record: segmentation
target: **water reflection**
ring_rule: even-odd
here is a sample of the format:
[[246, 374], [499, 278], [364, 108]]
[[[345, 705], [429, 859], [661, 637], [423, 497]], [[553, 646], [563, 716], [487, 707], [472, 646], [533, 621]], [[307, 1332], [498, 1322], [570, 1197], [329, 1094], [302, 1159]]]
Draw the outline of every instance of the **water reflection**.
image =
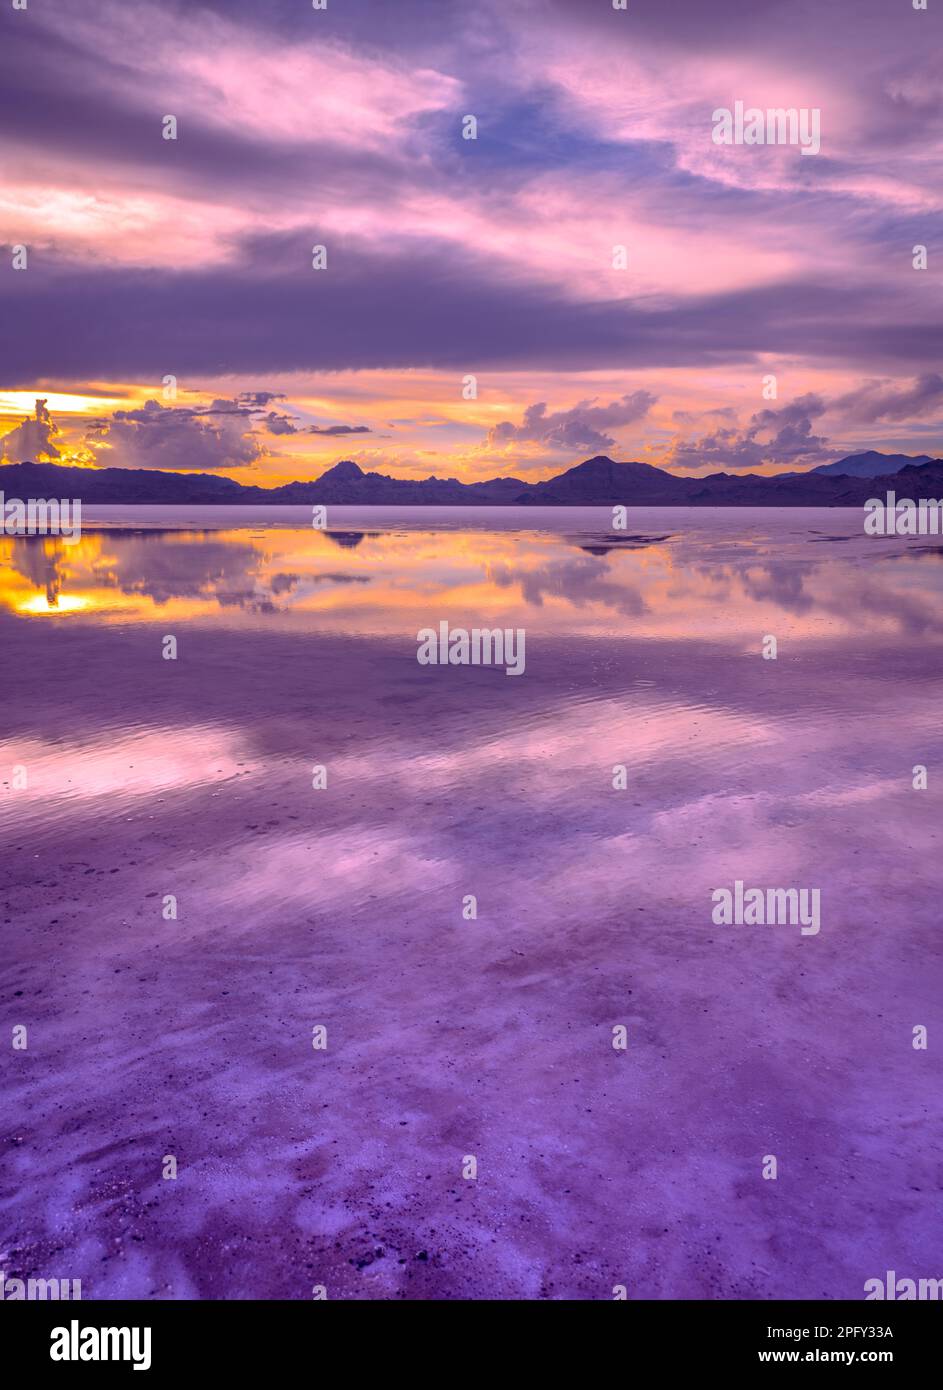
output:
[[75, 546], [39, 536], [0, 540], [0, 606], [24, 618], [49, 617], [128, 623], [195, 617], [232, 625], [310, 624], [365, 636], [398, 631], [445, 616], [522, 622], [538, 620], [547, 631], [599, 634], [622, 630], [651, 637], [754, 637], [779, 613], [792, 639], [855, 631], [863, 620], [870, 626], [936, 635], [941, 627], [936, 566], [924, 563], [940, 550], [901, 538], [883, 546], [862, 535], [857, 515], [830, 514], [827, 532], [814, 511], [798, 526], [794, 513], [731, 521], [729, 514], [675, 514], [675, 529], [659, 527], [624, 534], [574, 528], [562, 508], [558, 530], [511, 530], [505, 523], [493, 529], [423, 529], [421, 516], [409, 526], [321, 531], [279, 525], [199, 530], [125, 526], [86, 531]]
[[[344, 1272], [364, 1253], [361, 1212], [376, 1201], [408, 1215], [404, 1261], [458, 1214], [455, 1156], [483, 1134], [517, 1233], [507, 1267], [532, 1268], [531, 1217], [551, 1233], [557, 1290], [592, 1248], [594, 1269], [623, 1271], [627, 1251], [643, 1251], [634, 1283], [673, 1296], [715, 1296], [714, 1250], [739, 1297], [861, 1296], [861, 1261], [847, 1254], [849, 1229], [868, 1243], [868, 1268], [928, 1269], [941, 1242], [926, 1116], [938, 1113], [938, 1078], [909, 1046], [913, 1018], [940, 1029], [939, 947], [940, 585], [935, 548], [863, 540], [859, 517], [676, 513], [642, 518], [623, 543], [562, 513], [539, 529], [513, 529], [506, 513], [472, 529], [436, 529], [426, 516], [347, 525], [335, 535], [269, 524], [90, 530], [74, 548], [46, 540], [0, 540], [0, 614], [7, 679], [0, 750], [0, 838], [10, 1020], [29, 1019], [39, 1064], [10, 1070], [11, 1161], [23, 1165], [8, 1215], [37, 1272], [71, 1268], [102, 1298], [215, 1290], [206, 1271], [238, 1261], [257, 1290], [271, 1267], [272, 1231], [338, 1232]], [[419, 667], [414, 633], [440, 618], [527, 627], [527, 675], [519, 681], [487, 668]], [[712, 925], [711, 890], [735, 880], [822, 888], [822, 936]], [[770, 1206], [746, 1172], [768, 1145], [815, 1175]], [[201, 1164], [168, 1206], [154, 1160], [172, 1145]], [[331, 1049], [312, 1064], [311, 1025], [328, 1019]], [[630, 1028], [627, 1057], [610, 1047], [614, 1021]], [[160, 660], [163, 633], [180, 635], [179, 661]], [[130, 1215], [145, 1238], [119, 1255]], [[780, 639], [775, 663], [759, 656], [767, 632]], [[914, 764], [930, 768], [929, 789], [915, 791]], [[462, 918], [464, 895], [477, 895], [478, 918]], [[329, 769], [328, 786], [313, 790], [312, 766]]]

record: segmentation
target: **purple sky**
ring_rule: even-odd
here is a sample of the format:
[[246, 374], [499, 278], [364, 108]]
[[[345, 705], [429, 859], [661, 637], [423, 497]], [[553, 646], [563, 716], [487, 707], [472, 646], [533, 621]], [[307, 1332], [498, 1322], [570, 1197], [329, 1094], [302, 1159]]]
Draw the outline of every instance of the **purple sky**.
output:
[[[342, 456], [397, 475], [542, 476], [597, 451], [694, 471], [802, 468], [869, 446], [937, 455], [943, 406], [940, 295], [943, 4], [918, 12], [909, 0], [632, 0], [624, 13], [605, 0], [396, 0], [331, 0], [323, 12], [300, 0], [212, 3], [31, 0], [27, 11], [0, 10], [3, 80], [0, 432], [3, 459], [38, 456], [124, 466], [213, 468], [262, 483], [313, 475]], [[819, 110], [822, 148], [808, 157], [792, 146], [714, 144], [714, 110], [744, 106]], [[28, 269], [12, 269], [14, 246], [28, 247]], [[312, 246], [327, 247], [327, 268], [312, 269]], [[162, 138], [165, 116], [177, 118], [177, 140]], [[928, 269], [913, 268], [916, 245], [927, 246]], [[477, 140], [462, 139], [468, 115], [477, 118]], [[38, 395], [49, 405], [23, 427]]]

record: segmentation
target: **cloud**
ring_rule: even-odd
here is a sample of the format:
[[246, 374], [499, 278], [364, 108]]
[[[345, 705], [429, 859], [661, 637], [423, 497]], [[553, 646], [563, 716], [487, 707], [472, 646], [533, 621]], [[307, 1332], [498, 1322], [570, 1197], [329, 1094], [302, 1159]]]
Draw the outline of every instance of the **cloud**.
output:
[[[227, 377], [278, 383], [279, 373], [436, 372], [457, 382], [466, 373], [605, 373], [687, 368], [698, 400], [710, 375], [729, 385], [729, 368], [788, 361], [802, 387], [837, 368], [869, 383], [832, 404], [860, 422], [921, 417], [927, 426], [939, 377], [906, 381], [943, 357], [943, 324], [907, 253], [939, 216], [943, 110], [931, 49], [915, 38], [884, 0], [843, 0], [804, 7], [801, 25], [781, 0], [679, 0], [617, 17], [605, 3], [399, 0], [396, 6], [340, 4], [328, 28], [300, 0], [103, 1], [95, 7], [43, 0], [28, 22], [0, 5], [1, 40], [10, 57], [0, 95], [6, 138], [0, 241], [30, 243], [30, 274], [4, 277], [10, 332], [0, 339], [0, 375], [11, 389], [38, 382], [157, 383], [168, 370], [191, 382]], [[494, 438], [535, 458], [612, 452], [628, 419], [602, 418], [627, 400], [618, 376], [612, 385], [528, 385]], [[237, 396], [251, 419], [178, 415], [170, 422], [117, 421], [108, 440], [138, 462], [163, 455], [161, 430], [197, 456], [245, 450], [297, 434], [327, 438], [368, 433], [365, 424], [303, 424], [275, 390]], [[814, 418], [707, 418], [682, 398], [678, 432], [704, 431], [680, 466], [815, 462]], [[823, 105], [822, 157], [800, 160], [793, 149], [720, 149], [710, 142], [710, 111], [740, 96], [757, 105]], [[546, 403], [517, 415], [536, 394], [571, 402], [588, 389], [610, 396], [556, 412]], [[160, 114], [177, 110], [181, 137], [172, 145], [160, 139]], [[480, 113], [480, 140], [461, 141], [461, 114]], [[328, 273], [312, 273], [311, 244], [329, 246]], [[483, 426], [444, 425], [464, 445]], [[628, 269], [613, 271], [614, 244], [628, 248]], [[423, 402], [394, 407], [418, 420]], [[360, 406], [326, 407], [344, 421]]]
[[[829, 448], [826, 436], [812, 434], [812, 421], [823, 415], [833, 416], [843, 424], [862, 425], [894, 420], [906, 421], [933, 413], [943, 407], [943, 375], [928, 372], [909, 382], [896, 384], [886, 379], [869, 380], [856, 390], [831, 398], [810, 391], [779, 410], [766, 409], [753, 414], [745, 428], [736, 423], [735, 413], [730, 407], [703, 412], [701, 417], [714, 416], [735, 422], [690, 440], [675, 439], [661, 462], [675, 468], [696, 469], [709, 465], [733, 469], [758, 467], [765, 464], [793, 467], [812, 466], [834, 456], [836, 447]], [[677, 424], [693, 424], [697, 417], [684, 410], [675, 410], [672, 417]]]
[[[729, 406], [713, 408], [702, 413], [703, 416], [712, 417], [734, 421], [738, 418], [735, 408]], [[672, 412], [672, 420], [679, 424], [695, 424], [700, 417], [697, 413], [682, 409], [677, 409]]]
[[764, 464], [788, 465], [793, 467], [810, 466], [829, 457], [827, 437], [812, 434], [812, 421], [828, 409], [828, 403], [818, 394], [808, 393], [779, 410], [765, 409], [752, 415], [746, 427], [724, 426], [694, 440], [675, 440], [663, 462], [681, 469], [699, 469], [709, 464], [724, 469], [752, 469]]
[[35, 58], [35, 65], [47, 76], [67, 61], [75, 71], [78, 88], [93, 88], [97, 77], [129, 112], [155, 111], [155, 96], [164, 111], [184, 113], [190, 129], [236, 130], [244, 141], [270, 145], [299, 145], [311, 138], [343, 147], [388, 149], [392, 141], [431, 112], [456, 106], [462, 88], [456, 78], [430, 68], [403, 65], [395, 50], [379, 55], [374, 44], [346, 44], [309, 16], [295, 21], [282, 36], [274, 32], [270, 4], [263, 20], [250, 25], [233, 18], [230, 5], [215, 15], [203, 5], [145, 0], [100, 0], [93, 11], [67, 0], [45, 0], [19, 44]]
[[277, 435], [291, 435], [306, 434], [333, 437], [359, 434], [372, 433], [370, 427], [362, 425], [334, 424], [329, 426], [312, 425], [305, 427], [299, 426], [294, 418], [286, 414], [270, 411], [261, 420], [256, 422], [264, 427], [269, 433]]
[[923, 297], [896, 282], [842, 285], [810, 277], [755, 289], [684, 298], [586, 300], [570, 296], [565, 285], [553, 292], [520, 276], [500, 278], [488, 258], [446, 249], [436, 242], [412, 243], [384, 252], [358, 242], [338, 242], [327, 273], [310, 270], [310, 239], [282, 235], [244, 244], [238, 265], [172, 272], [39, 262], [25, 275], [7, 276], [7, 311], [21, 331], [0, 337], [0, 372], [9, 389], [32, 385], [36, 378], [159, 381], [171, 365], [178, 376], [423, 367], [455, 370], [610, 370], [616, 361], [626, 369], [756, 362], [761, 352], [806, 359], [813, 343], [817, 359], [881, 373], [943, 359], [943, 324]]
[[521, 424], [516, 425], [509, 421], [500, 422], [489, 430], [486, 443], [487, 448], [503, 448], [510, 444], [528, 442], [540, 444], [544, 449], [565, 452], [601, 452], [612, 447], [617, 440], [608, 431], [635, 423], [646, 415], [657, 398], [645, 390], [638, 390], [606, 405], [596, 405], [593, 399], [581, 401], [571, 409], [548, 414], [546, 403], [540, 402], [526, 408]]
[[882, 420], [906, 420], [929, 413], [943, 406], [943, 377], [938, 372], [921, 375], [909, 386], [896, 386], [885, 380], [869, 381], [857, 390], [835, 399], [829, 408], [861, 423], [875, 423]]
[[266, 414], [262, 419], [256, 422], [263, 427], [270, 433], [276, 435], [289, 435], [298, 433], [297, 425], [290, 416], [272, 411]]
[[34, 419], [25, 418], [17, 427], [0, 438], [0, 461], [14, 463], [55, 459], [60, 457], [59, 451], [52, 441], [59, 431], [48, 410], [46, 399], [36, 399]]
[[360, 425], [354, 426], [343, 424], [322, 427], [314, 425], [307, 428], [304, 432], [313, 435], [336, 436], [367, 433], [373, 432], [369, 427]]
[[101, 465], [134, 468], [206, 471], [251, 465], [262, 456], [263, 450], [250, 431], [250, 412], [236, 401], [216, 400], [208, 407], [163, 407], [155, 400], [148, 400], [142, 408], [115, 411], [109, 419], [100, 422], [89, 442], [91, 448], [99, 450], [98, 461]]
[[262, 410], [272, 402], [286, 399], [283, 392], [275, 392], [267, 390], [249, 390], [239, 394], [236, 399], [237, 406], [252, 411]]

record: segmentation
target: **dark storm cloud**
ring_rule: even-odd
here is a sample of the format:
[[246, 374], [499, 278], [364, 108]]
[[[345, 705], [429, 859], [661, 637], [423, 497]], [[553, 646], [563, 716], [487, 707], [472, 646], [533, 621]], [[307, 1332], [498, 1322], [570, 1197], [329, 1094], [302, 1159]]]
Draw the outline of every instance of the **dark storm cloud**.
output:
[[0, 342], [0, 375], [12, 387], [49, 375], [77, 378], [128, 375], [157, 384], [165, 373], [223, 374], [322, 369], [431, 366], [465, 372], [526, 366], [574, 369], [714, 364], [750, 361], [761, 352], [815, 356], [880, 372], [903, 362], [916, 372], [924, 362], [943, 359], [943, 327], [929, 304], [909, 303], [887, 286], [872, 285], [868, 292], [806, 280], [662, 304], [572, 300], [538, 285], [502, 282], [491, 265], [434, 246], [384, 258], [368, 248], [337, 247], [326, 272], [310, 270], [310, 246], [299, 239], [272, 238], [241, 265], [190, 272], [142, 271], [32, 263], [28, 275], [3, 272], [7, 330]]

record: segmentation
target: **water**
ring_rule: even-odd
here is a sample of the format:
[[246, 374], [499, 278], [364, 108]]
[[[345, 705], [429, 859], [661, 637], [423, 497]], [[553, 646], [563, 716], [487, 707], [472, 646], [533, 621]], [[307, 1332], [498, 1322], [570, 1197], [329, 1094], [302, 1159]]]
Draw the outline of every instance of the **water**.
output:
[[[331, 532], [311, 530], [309, 509], [87, 508], [82, 542], [0, 539], [0, 623], [5, 681], [0, 810], [5, 1019], [28, 1027], [28, 1049], [5, 1054], [1, 1241], [7, 1274], [82, 1278], [85, 1297], [308, 1297], [318, 1283], [333, 1297], [610, 1297], [617, 1282], [638, 1297], [860, 1298], [867, 1277], [938, 1275], [941, 1188], [938, 1044], [941, 1033], [939, 780], [943, 553], [937, 540], [864, 538], [860, 511], [639, 509], [622, 537], [600, 509], [330, 509]], [[439, 623], [525, 628], [527, 669], [418, 666], [416, 632]], [[711, 893], [735, 882], [821, 888], [823, 927], [714, 925]], [[775, 1183], [760, 1176], [765, 1155], [779, 1162]], [[928, 1027], [928, 1051], [912, 1047], [916, 1026]], [[177, 661], [161, 659], [165, 637], [177, 638]], [[467, 1155], [478, 1159], [477, 1181], [461, 1177]], [[327, 789], [312, 789], [314, 767], [327, 767]]]

